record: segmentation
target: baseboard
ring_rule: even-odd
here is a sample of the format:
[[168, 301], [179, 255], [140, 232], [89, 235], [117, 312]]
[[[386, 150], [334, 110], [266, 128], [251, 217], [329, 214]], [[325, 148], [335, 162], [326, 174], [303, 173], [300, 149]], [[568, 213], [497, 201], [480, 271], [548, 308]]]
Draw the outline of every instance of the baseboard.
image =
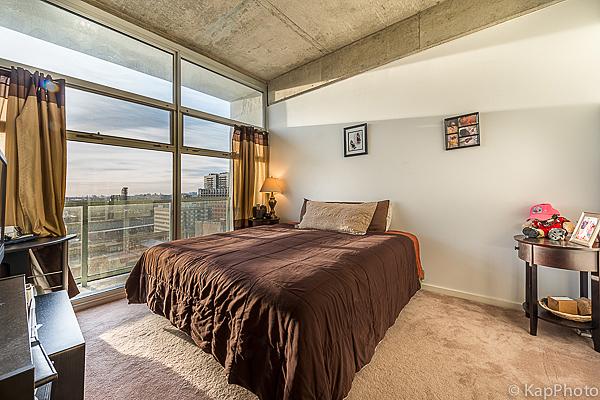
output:
[[521, 310], [522, 307], [521, 303], [509, 301], [504, 299], [477, 294], [443, 287], [426, 283], [422, 283], [422, 289], [433, 292], [469, 300], [501, 307], [504, 308]]
[[124, 286], [116, 288], [91, 294], [80, 298], [74, 299], [71, 301], [74, 311], [77, 312], [89, 308], [110, 302], [126, 298], [126, 294]]
[[[522, 310], [521, 304], [517, 302], [512, 302], [504, 299], [472, 293], [443, 287], [426, 283], [421, 283], [424, 290], [483, 303], [510, 309], [515, 309]], [[114, 301], [124, 299], [126, 295], [124, 287], [121, 287], [83, 297], [79, 299], [72, 300], [73, 307], [76, 312], [92, 307]]]

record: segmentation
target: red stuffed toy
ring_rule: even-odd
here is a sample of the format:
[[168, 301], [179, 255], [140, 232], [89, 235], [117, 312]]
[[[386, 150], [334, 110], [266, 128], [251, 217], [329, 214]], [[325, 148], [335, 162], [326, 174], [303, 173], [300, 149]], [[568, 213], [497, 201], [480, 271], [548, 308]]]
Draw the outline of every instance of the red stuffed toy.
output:
[[529, 238], [540, 238], [547, 237], [552, 240], [565, 240], [568, 234], [572, 233], [574, 229], [573, 223], [564, 217], [560, 216], [560, 213], [549, 204], [538, 204], [530, 208], [530, 216], [523, 226], [523, 234]]

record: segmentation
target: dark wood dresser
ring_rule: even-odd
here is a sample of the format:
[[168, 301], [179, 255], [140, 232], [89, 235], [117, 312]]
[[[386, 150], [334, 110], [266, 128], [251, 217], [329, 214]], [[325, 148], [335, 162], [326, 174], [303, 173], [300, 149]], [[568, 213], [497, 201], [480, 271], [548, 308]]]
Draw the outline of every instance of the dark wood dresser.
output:
[[37, 341], [30, 336], [25, 295], [25, 277], [21, 275], [0, 280], [0, 399], [21, 400], [32, 400], [34, 395], [34, 388], [38, 389], [36, 396], [41, 400], [51, 399], [60, 400], [83, 400], [84, 392], [85, 352], [85, 343], [69, 299], [65, 291], [55, 292], [35, 297], [35, 314], [39, 328], [37, 332]]
[[24, 277], [7, 278], [0, 280], [0, 399], [32, 399], [34, 391], [34, 367], [31, 354], [26, 302], [25, 301]]
[[53, 383], [51, 399], [56, 400], [84, 400], [85, 350], [85, 342], [70, 301], [66, 292], [63, 290], [42, 295], [36, 297], [36, 311], [37, 321], [41, 326], [38, 331], [39, 338], [58, 373], [58, 380]]
[[38, 390], [35, 395], [38, 400], [49, 400], [52, 388], [52, 382], [56, 381], [58, 375], [43, 346], [32, 330], [34, 318], [30, 318], [35, 310], [35, 306], [28, 306], [26, 299], [25, 279], [23, 275], [0, 280], [0, 399], [29, 400], [34, 398], [34, 391]]

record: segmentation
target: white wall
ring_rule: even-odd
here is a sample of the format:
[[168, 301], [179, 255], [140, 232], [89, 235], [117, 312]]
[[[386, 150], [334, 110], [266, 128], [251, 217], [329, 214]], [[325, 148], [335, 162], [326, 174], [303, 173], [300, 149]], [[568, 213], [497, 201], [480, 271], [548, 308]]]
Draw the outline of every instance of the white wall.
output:
[[[318, 200], [365, 200], [392, 199], [394, 216], [392, 228], [412, 231], [420, 237], [427, 284], [519, 303], [524, 296], [524, 269], [515, 252], [512, 236], [518, 232], [531, 204], [549, 201], [566, 216], [576, 220], [582, 210], [600, 212], [600, 0], [568, 0], [554, 6], [462, 38], [354, 77], [268, 107], [271, 136], [271, 175], [285, 179], [286, 192], [278, 197], [278, 213], [286, 219], [297, 220], [303, 196]], [[482, 146], [445, 152], [442, 123], [445, 117], [475, 111], [480, 111]], [[369, 155], [344, 159], [342, 127], [368, 121]], [[576, 294], [578, 274], [541, 268], [540, 294]]]

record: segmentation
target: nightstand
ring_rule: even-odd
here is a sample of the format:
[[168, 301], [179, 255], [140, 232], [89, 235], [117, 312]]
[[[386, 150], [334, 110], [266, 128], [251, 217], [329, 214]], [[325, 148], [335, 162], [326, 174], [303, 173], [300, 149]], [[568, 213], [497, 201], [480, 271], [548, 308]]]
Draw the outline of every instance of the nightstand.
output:
[[[591, 331], [595, 351], [600, 352], [600, 292], [599, 283], [600, 261], [600, 248], [597, 243], [591, 248], [565, 241], [554, 241], [547, 239], [530, 239], [520, 234], [514, 237], [517, 243], [518, 257], [525, 262], [526, 272], [526, 300], [523, 306], [526, 315], [530, 320], [530, 335], [536, 335], [538, 318], [555, 324], [571, 328]], [[538, 274], [538, 264], [550, 268], [556, 268], [579, 272], [580, 278], [580, 296], [585, 298], [589, 296], [588, 286], [591, 275], [592, 322], [576, 322], [560, 318], [543, 309], [538, 303], [538, 292], [537, 288]]]
[[250, 218], [248, 220], [248, 227], [254, 227], [264, 225], [270, 225], [279, 224], [281, 220], [277, 217], [275, 218], [264, 218], [260, 219]]

